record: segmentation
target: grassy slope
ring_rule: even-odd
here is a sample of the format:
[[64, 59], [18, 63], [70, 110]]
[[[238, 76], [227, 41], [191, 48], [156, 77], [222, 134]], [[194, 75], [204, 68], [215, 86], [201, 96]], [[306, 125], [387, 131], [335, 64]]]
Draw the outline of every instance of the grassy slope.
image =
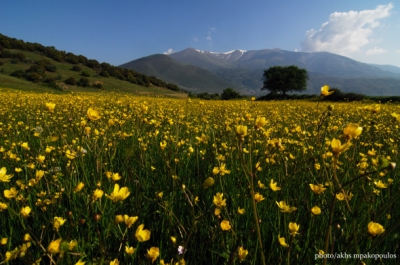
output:
[[[24, 62], [19, 62], [15, 64], [11, 63], [11, 58], [0, 58], [3, 63], [0, 67], [0, 87], [26, 91], [59, 93], [59, 91], [50, 88], [45, 85], [37, 84], [24, 80], [9, 76], [13, 71], [20, 69], [28, 69], [34, 62], [46, 59], [48, 60], [57, 67], [56, 73], [46, 72], [46, 77], [55, 78], [61, 75], [60, 84], [66, 91], [81, 92], [95, 92], [99, 91], [98, 89], [89, 87], [84, 87], [67, 85], [63, 83], [65, 79], [72, 77], [76, 79], [77, 81], [82, 77], [79, 72], [71, 70], [73, 65], [68, 63], [58, 62], [46, 57], [33, 52], [24, 51], [28, 63]], [[138, 94], [156, 94], [182, 97], [183, 93], [178, 93], [164, 88], [154, 87], [145, 87], [111, 77], [100, 77], [93, 69], [81, 64], [77, 65], [84, 71], [90, 74], [88, 78], [91, 84], [98, 81], [103, 83], [102, 90], [124, 92]], [[18, 50], [9, 50], [14, 53], [19, 52], [22, 52]]]

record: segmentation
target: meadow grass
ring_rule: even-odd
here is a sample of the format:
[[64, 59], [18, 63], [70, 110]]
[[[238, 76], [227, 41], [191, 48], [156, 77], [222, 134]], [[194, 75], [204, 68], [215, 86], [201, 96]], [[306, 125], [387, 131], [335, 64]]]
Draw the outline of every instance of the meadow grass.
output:
[[[323, 253], [359, 253], [398, 254], [400, 211], [396, 206], [400, 198], [399, 171], [394, 165], [399, 159], [399, 105], [385, 104], [339, 103], [332, 105], [321, 102], [285, 101], [275, 102], [240, 101], [206, 101], [137, 96], [120, 93], [72, 94], [66, 95], [1, 92], [3, 103], [0, 107], [0, 261], [14, 264], [221, 264], [359, 264], [360, 260], [332, 260], [316, 259], [316, 255]], [[396, 259], [382, 259], [382, 264], [394, 264]], [[377, 264], [379, 260], [363, 260], [367, 264]]]

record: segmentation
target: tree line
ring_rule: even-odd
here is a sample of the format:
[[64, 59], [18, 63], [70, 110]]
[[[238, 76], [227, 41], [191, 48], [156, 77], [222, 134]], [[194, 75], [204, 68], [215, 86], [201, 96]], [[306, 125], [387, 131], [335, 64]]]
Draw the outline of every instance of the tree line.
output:
[[147, 76], [130, 69], [126, 69], [114, 66], [104, 62], [100, 64], [97, 60], [89, 59], [82, 55], [76, 55], [72, 53], [58, 50], [53, 46], [44, 46], [40, 44], [27, 42], [13, 38], [8, 37], [0, 34], [0, 58], [13, 58], [14, 63], [21, 62], [27, 62], [25, 54], [22, 52], [13, 52], [8, 49], [14, 49], [24, 51], [34, 52], [52, 59], [56, 61], [76, 65], [81, 64], [93, 69], [102, 77], [112, 77], [135, 84], [147, 87], [152, 86], [163, 87], [175, 91], [187, 92], [180, 89], [177, 85], [165, 82], [153, 76]]

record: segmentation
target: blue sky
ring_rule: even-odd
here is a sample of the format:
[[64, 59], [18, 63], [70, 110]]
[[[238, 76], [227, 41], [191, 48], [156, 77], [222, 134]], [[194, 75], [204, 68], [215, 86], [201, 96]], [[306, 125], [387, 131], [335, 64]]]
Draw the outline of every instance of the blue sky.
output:
[[92, 0], [70, 0], [66, 1], [50, 0], [2, 0], [0, 8], [0, 34], [30, 42], [36, 42], [48, 46], [54, 46], [58, 49], [83, 55], [89, 58], [115, 65], [119, 65], [151, 54], [176, 52], [189, 47], [217, 52], [224, 52], [236, 49], [251, 50], [278, 48], [291, 51], [327, 51], [343, 55], [365, 63], [390, 64], [400, 67], [400, 42], [398, 37], [400, 32], [400, 3], [383, 1], [346, 0], [249, 0], [245, 1], [233, 0]]

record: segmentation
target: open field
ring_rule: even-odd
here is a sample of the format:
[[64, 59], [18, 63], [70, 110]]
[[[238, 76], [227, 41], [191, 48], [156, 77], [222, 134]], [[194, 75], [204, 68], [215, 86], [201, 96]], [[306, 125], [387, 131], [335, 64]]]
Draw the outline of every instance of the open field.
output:
[[[365, 264], [394, 264], [399, 260], [400, 210], [396, 207], [400, 198], [399, 170], [394, 166], [399, 160], [399, 144], [400, 106], [392, 104], [336, 103], [292, 101], [267, 102], [247, 101], [205, 101], [156, 97], [117, 93], [71, 93], [67, 95], [7, 92], [1, 92], [0, 121], [0, 260], [13, 264], [108, 264], [183, 264], [324, 264], [325, 259], [315, 259], [320, 253], [391, 254], [387, 259], [364, 259]], [[361, 264], [359, 259], [328, 260], [326, 264]]]

